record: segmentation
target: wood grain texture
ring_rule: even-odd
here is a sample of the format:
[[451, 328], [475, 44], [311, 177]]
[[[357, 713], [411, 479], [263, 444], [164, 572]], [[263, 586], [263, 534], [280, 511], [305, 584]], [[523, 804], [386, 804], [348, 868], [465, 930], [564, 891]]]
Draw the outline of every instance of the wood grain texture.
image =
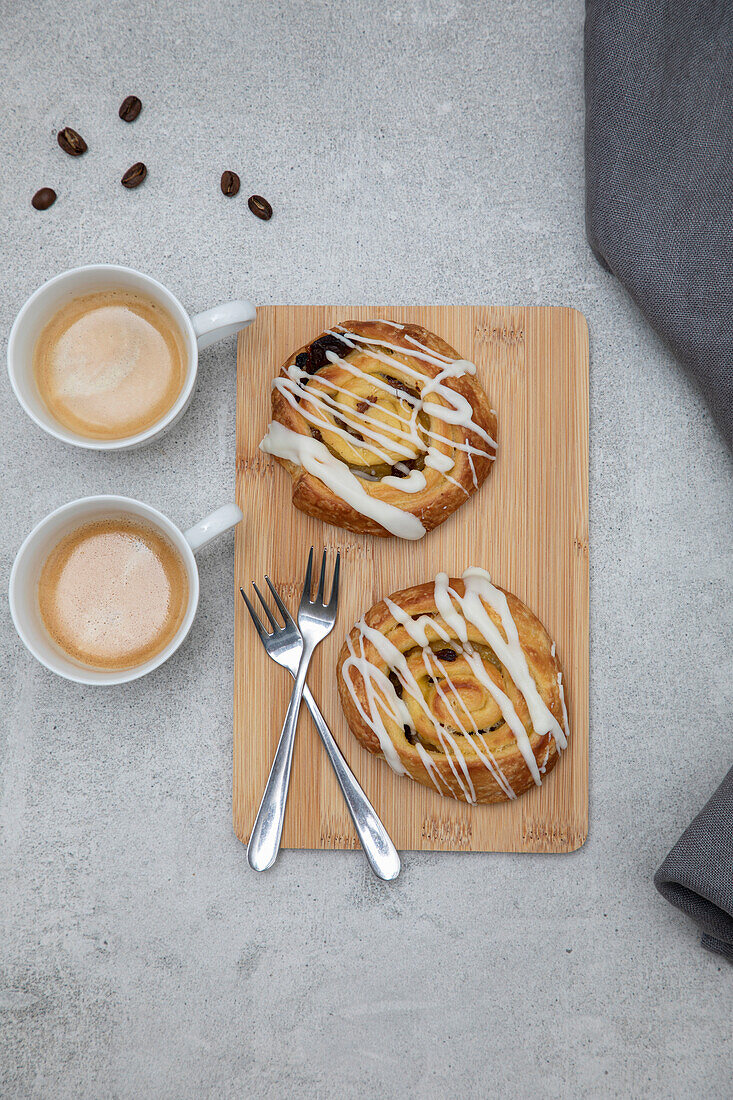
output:
[[[550, 307], [332, 307], [275, 306], [258, 309], [257, 322], [239, 336], [237, 406], [237, 499], [245, 518], [237, 530], [235, 580], [246, 589], [267, 572], [294, 613], [298, 604], [309, 546], [341, 548], [343, 562], [339, 617], [332, 635], [317, 648], [309, 675], [310, 686], [345, 756], [400, 850], [572, 852], [585, 842], [588, 819], [588, 332], [584, 317], [573, 309]], [[537, 614], [555, 640], [564, 671], [571, 735], [568, 749], [546, 782], [514, 803], [469, 807], [393, 774], [385, 762], [365, 752], [348, 730], [339, 703], [334, 671], [342, 641], [359, 615], [387, 593], [433, 578], [439, 570], [458, 576], [469, 564], [488, 568], [495, 582], [513, 591]], [[484, 487], [444, 523], [418, 543], [356, 535], [307, 518], [291, 506], [291, 477], [257, 447], [269, 422], [271, 381], [290, 352], [342, 319], [376, 317], [418, 323], [438, 334], [478, 367], [478, 376], [499, 416], [499, 451], [495, 467]], [[247, 841], [268, 774], [292, 685], [289, 674], [271, 662], [260, 645], [241, 599], [236, 602], [233, 825], [240, 840]], [[282, 846], [296, 848], [357, 848], [358, 840], [309, 714], [302, 708]]]

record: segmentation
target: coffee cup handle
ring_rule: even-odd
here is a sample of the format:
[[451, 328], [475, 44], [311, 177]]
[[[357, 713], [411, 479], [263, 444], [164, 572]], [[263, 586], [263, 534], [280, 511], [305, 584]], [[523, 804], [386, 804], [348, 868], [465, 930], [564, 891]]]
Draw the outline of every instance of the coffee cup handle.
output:
[[198, 351], [203, 350], [216, 341], [233, 335], [241, 329], [253, 323], [256, 317], [256, 309], [251, 303], [245, 300], [236, 300], [229, 302], [223, 303], [193, 316], [191, 320], [197, 341]]
[[243, 514], [237, 505], [230, 503], [221, 507], [200, 521], [184, 532], [184, 537], [194, 553], [215, 538], [236, 525], [242, 520]]

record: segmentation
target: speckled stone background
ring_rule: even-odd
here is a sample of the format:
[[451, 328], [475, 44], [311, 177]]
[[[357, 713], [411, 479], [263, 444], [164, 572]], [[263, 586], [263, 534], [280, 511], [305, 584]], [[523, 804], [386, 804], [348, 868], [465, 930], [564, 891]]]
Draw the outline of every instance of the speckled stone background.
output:
[[[733, 971], [699, 947], [692, 926], [653, 891], [652, 871], [731, 764], [731, 465], [704, 403], [612, 278], [597, 266], [583, 238], [582, 5], [581, 1], [243, 2], [0, 0], [1, 332], [39, 282], [69, 266], [104, 260], [134, 265], [164, 280], [193, 311], [238, 295], [260, 302], [568, 303], [585, 312], [591, 331], [591, 825], [586, 847], [568, 857], [407, 855], [396, 885], [375, 882], [358, 853], [284, 853], [271, 874], [253, 875], [230, 825], [234, 577], [232, 536], [203, 553], [201, 614], [185, 648], [157, 674], [124, 688], [98, 692], [58, 680], [29, 658], [13, 631], [5, 598], [0, 607], [2, 794], [0, 805], [0, 1093], [4, 1097], [660, 1097], [721, 1097], [731, 1092]], [[186, 525], [233, 495], [234, 340], [202, 355], [200, 389], [186, 418], [160, 443], [121, 457], [78, 453], [47, 439], [22, 413], [2, 377], [2, 586], [25, 532], [51, 508], [78, 495], [110, 490], [142, 497]], [[65, 123], [80, 130], [90, 147], [75, 161], [60, 152], [54, 134]], [[269, 197], [276, 214], [267, 225], [250, 216], [245, 199], [253, 190]], [[138, 158], [150, 168], [145, 186], [127, 193], [118, 178]], [[143, 98], [144, 113], [129, 127], [117, 118], [118, 103], [130, 92]], [[54, 186], [60, 199], [46, 214], [32, 211], [29, 198], [40, 185]], [[243, 190], [235, 201], [222, 198], [218, 180], [224, 167], [239, 171]]]

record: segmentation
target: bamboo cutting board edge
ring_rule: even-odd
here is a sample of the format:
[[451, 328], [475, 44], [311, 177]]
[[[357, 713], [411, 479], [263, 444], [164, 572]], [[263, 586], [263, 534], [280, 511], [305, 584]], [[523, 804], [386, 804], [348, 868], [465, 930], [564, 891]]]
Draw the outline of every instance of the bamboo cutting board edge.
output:
[[[258, 310], [258, 320], [239, 337], [237, 385], [237, 497], [246, 517], [236, 536], [236, 585], [248, 585], [268, 571], [293, 610], [297, 604], [307, 548], [311, 545], [341, 546], [344, 563], [339, 619], [332, 635], [316, 652], [309, 681], [338, 743], [399, 848], [419, 850], [574, 852], [586, 841], [588, 824], [588, 330], [584, 316], [570, 307], [338, 307], [270, 306]], [[512, 590], [539, 615], [558, 645], [569, 700], [571, 735], [570, 747], [542, 787], [507, 805], [468, 807], [392, 774], [385, 763], [364, 751], [347, 728], [338, 701], [332, 669], [343, 639], [358, 615], [388, 592], [426, 579], [442, 568], [457, 574], [469, 564], [486, 564], [496, 582]], [[303, 516], [290, 505], [290, 477], [256, 448], [269, 420], [269, 383], [288, 354], [331, 324], [355, 316], [411, 320], [437, 332], [478, 367], [478, 375], [499, 413], [499, 458], [486, 484], [452, 517], [418, 544], [353, 535]], [[267, 776], [292, 680], [261, 651], [240, 598], [237, 602], [235, 654], [234, 821], [236, 835], [246, 842]], [[359, 844], [309, 715], [300, 720], [282, 847], [357, 848]]]

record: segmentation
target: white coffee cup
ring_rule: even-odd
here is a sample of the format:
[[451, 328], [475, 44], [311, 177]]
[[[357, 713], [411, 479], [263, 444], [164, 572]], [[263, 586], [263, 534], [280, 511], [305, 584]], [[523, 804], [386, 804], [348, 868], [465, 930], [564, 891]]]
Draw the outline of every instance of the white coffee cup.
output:
[[[196, 382], [199, 352], [217, 340], [230, 336], [253, 322], [256, 316], [255, 306], [244, 300], [227, 302], [191, 317], [174, 295], [155, 279], [129, 268], [110, 264], [97, 264], [71, 269], [51, 279], [33, 293], [18, 313], [10, 333], [7, 357], [11, 385], [22, 407], [34, 422], [55, 438], [76, 446], [99, 451], [116, 451], [140, 446], [159, 436], [181, 417], [192, 398]], [[89, 439], [70, 430], [53, 417], [39, 393], [33, 370], [33, 351], [39, 335], [49, 320], [68, 303], [84, 295], [113, 289], [133, 291], [146, 295], [165, 308], [179, 328], [187, 358], [184, 384], [175, 404], [157, 421], [146, 430], [121, 439], [107, 440]]]
[[[17, 632], [29, 651], [50, 670], [72, 681], [93, 685], [115, 685], [137, 679], [158, 667], [178, 649], [188, 634], [196, 613], [199, 595], [199, 579], [195, 553], [200, 548], [241, 521], [242, 513], [234, 503], [223, 506], [184, 532], [158, 510], [137, 500], [115, 495], [102, 495], [77, 499], [53, 511], [31, 531], [18, 551], [10, 576], [9, 593], [10, 610]], [[38, 584], [44, 562], [61, 539], [81, 525], [103, 518], [120, 515], [133, 516], [143, 520], [166, 536], [179, 553], [186, 569], [188, 582], [188, 605], [179, 629], [165, 648], [138, 666], [123, 670], [94, 670], [71, 658], [52, 640], [42, 621], [38, 598]]]

